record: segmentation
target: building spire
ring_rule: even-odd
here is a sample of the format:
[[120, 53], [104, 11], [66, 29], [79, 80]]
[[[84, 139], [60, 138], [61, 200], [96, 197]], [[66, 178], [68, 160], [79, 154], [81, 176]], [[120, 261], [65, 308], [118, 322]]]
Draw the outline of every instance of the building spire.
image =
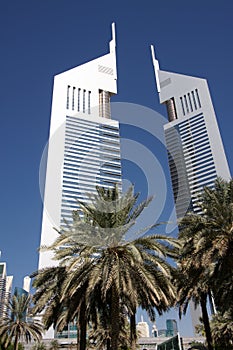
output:
[[116, 33], [115, 28], [115, 24], [113, 21], [112, 26], [112, 39], [109, 43], [109, 49], [111, 53], [115, 53], [116, 47]]
[[156, 60], [154, 47], [155, 46], [151, 45], [151, 50], [152, 60], [154, 68], [156, 83], [157, 87], [157, 91], [160, 92], [160, 84], [159, 80], [158, 71], [160, 70], [159, 65], [159, 61], [157, 59]]

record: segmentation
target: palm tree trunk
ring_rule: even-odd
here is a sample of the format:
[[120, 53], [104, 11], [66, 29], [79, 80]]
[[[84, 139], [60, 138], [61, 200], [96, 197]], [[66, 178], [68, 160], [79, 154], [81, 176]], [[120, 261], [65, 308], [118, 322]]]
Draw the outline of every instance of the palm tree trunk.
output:
[[80, 308], [79, 319], [78, 321], [79, 327], [78, 331], [79, 333], [78, 350], [86, 350], [86, 339], [87, 327], [86, 308], [86, 302], [85, 297], [83, 301], [81, 304]]
[[209, 318], [206, 305], [207, 301], [207, 295], [204, 293], [201, 294], [201, 299], [200, 303], [201, 303], [202, 314], [203, 322], [205, 330], [207, 344], [208, 346], [208, 350], [213, 350], [213, 344], [211, 332], [209, 320]]
[[136, 350], [137, 335], [136, 332], [136, 315], [134, 312], [130, 317], [130, 338], [131, 350]]
[[17, 332], [15, 337], [14, 344], [14, 350], [18, 350], [18, 345], [19, 337]]
[[111, 289], [111, 326], [110, 324], [111, 330], [111, 350], [118, 350], [118, 345], [119, 333], [120, 327], [119, 329], [120, 317], [119, 318], [120, 313], [119, 300], [119, 296], [115, 285], [113, 285]]
[[78, 319], [76, 323], [77, 331], [77, 350], [81, 349], [80, 348], [80, 335], [79, 324]]
[[106, 345], [107, 349], [107, 350], [111, 350], [111, 346], [110, 339], [107, 339], [107, 347]]

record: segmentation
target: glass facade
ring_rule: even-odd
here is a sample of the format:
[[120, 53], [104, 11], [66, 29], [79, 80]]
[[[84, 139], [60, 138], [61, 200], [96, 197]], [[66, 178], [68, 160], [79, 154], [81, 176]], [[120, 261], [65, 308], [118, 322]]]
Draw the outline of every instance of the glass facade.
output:
[[54, 337], [58, 339], [76, 339], [77, 337], [77, 328], [76, 324], [72, 323], [69, 323], [69, 324], [65, 326], [63, 330], [60, 332], [55, 331], [55, 333]]
[[177, 323], [175, 319], [169, 319], [167, 320], [166, 321], [166, 325], [167, 329], [166, 334], [167, 337], [172, 337], [177, 335], [178, 333]]
[[89, 200], [87, 193], [95, 193], [97, 184], [110, 189], [116, 182], [121, 192], [121, 171], [120, 148], [119, 127], [106, 123], [104, 117], [102, 123], [95, 122], [90, 119], [85, 118], [67, 116], [66, 120], [64, 161], [63, 170], [62, 192], [61, 225], [64, 225], [64, 218], [66, 222], [72, 222], [72, 211], [79, 208], [78, 200], [88, 202]]
[[180, 123], [170, 127], [165, 130], [165, 134], [166, 142], [169, 154], [168, 157], [171, 177], [177, 214], [178, 218], [182, 217], [188, 209], [190, 209], [197, 213], [201, 211], [198, 205], [198, 195], [204, 186], [212, 187], [217, 176], [214, 160], [209, 139], [204, 115], [201, 113], [180, 122]]
[[3, 315], [4, 310], [4, 306], [6, 295], [6, 264], [4, 263], [0, 263], [0, 317], [4, 316]]
[[[117, 74], [115, 28], [112, 23], [112, 37], [109, 43], [109, 52], [90, 61], [61, 73], [54, 77], [53, 95], [51, 112], [50, 133], [47, 161], [44, 197], [44, 206], [42, 220], [41, 239], [40, 246], [52, 244], [57, 237], [57, 232], [54, 227], [58, 230], [68, 224], [72, 223], [72, 212], [79, 209], [79, 201], [88, 203], [89, 199], [88, 194], [95, 194], [97, 185], [107, 188], [112, 188], [117, 182], [120, 193], [122, 187], [119, 130], [119, 122], [111, 119], [110, 97], [117, 94]], [[40, 251], [39, 260], [39, 269], [56, 265], [51, 251]], [[57, 333], [58, 337], [73, 338], [77, 332], [75, 326], [69, 324], [62, 333]], [[51, 327], [43, 337], [48, 338], [54, 337], [54, 331]]]
[[[211, 97], [206, 79], [161, 70], [159, 66], [159, 62], [156, 58], [153, 46], [151, 46], [151, 50], [157, 89], [159, 96], [160, 103], [167, 107], [168, 123], [164, 124], [165, 137], [168, 153], [168, 158], [174, 196], [177, 218], [181, 219], [189, 209], [198, 214], [201, 213], [198, 196], [202, 191], [204, 186], [213, 187], [216, 179], [218, 176], [226, 180], [230, 180], [231, 176], [222, 141]], [[193, 330], [195, 335], [195, 327], [199, 322], [199, 312], [197, 310], [191, 310], [191, 315], [193, 326]]]

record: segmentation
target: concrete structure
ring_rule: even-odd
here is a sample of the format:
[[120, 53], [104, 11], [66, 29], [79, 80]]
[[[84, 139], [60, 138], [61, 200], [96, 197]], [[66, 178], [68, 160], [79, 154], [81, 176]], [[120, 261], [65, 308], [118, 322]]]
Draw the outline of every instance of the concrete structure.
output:
[[149, 326], [147, 322], [141, 321], [142, 322], [138, 322], [136, 326], [137, 331], [140, 337], [149, 337]]
[[178, 334], [178, 330], [177, 323], [175, 319], [167, 319], [166, 322], [167, 333], [166, 334], [167, 337], [172, 337], [177, 335]]
[[[77, 200], [88, 201], [87, 192], [95, 192], [96, 185], [102, 185], [106, 187], [112, 187], [114, 183], [118, 183], [121, 190], [121, 172], [119, 126], [118, 121], [111, 120], [110, 97], [117, 93], [117, 84], [115, 27], [113, 23], [112, 28], [112, 39], [109, 44], [110, 52], [105, 55], [55, 76], [54, 82], [48, 152], [46, 178], [44, 196], [44, 204], [41, 235], [41, 245], [49, 245], [55, 240], [57, 233], [52, 227], [60, 228], [64, 223], [64, 218], [67, 222], [72, 222], [72, 211], [78, 208]], [[39, 257], [39, 268], [51, 266], [54, 262], [50, 253], [42, 252]]]
[[31, 293], [30, 292], [31, 278], [29, 276], [25, 276], [23, 280], [23, 288], [27, 293]]
[[[110, 98], [117, 93], [116, 43], [115, 36], [115, 27], [112, 23], [112, 39], [109, 44], [109, 52], [105, 55], [55, 76], [54, 82], [49, 142], [48, 149], [47, 164], [41, 236], [41, 246], [48, 245], [54, 242], [58, 233], [53, 229], [65, 226], [67, 222], [72, 224], [72, 211], [80, 208], [77, 199], [86, 203], [90, 200], [86, 193], [96, 193], [96, 185], [100, 185], [106, 188], [112, 188], [116, 182], [120, 192], [122, 187], [119, 128], [119, 122], [111, 119]], [[55, 265], [52, 254], [48, 252], [40, 252], [39, 259], [39, 269], [50, 266]], [[45, 336], [52, 337], [49, 333]]]
[[7, 276], [6, 264], [5, 262], [1, 262], [0, 265], [0, 317], [2, 317], [7, 310], [6, 305], [11, 295], [12, 285], [13, 280], [13, 276]]
[[153, 350], [166, 349], [187, 350], [190, 348], [190, 344], [194, 341], [201, 342], [199, 343], [204, 343], [204, 338], [202, 337], [196, 337], [190, 338], [184, 337], [180, 337], [179, 333], [177, 333], [177, 335], [173, 337], [171, 337], [141, 338], [138, 339], [138, 348], [141, 350]]
[[[163, 337], [153, 338], [155, 337], [151, 337], [147, 338], [148, 337], [144, 338], [139, 338], [138, 341], [138, 346], [137, 348], [141, 350], [158, 350], [158, 346], [168, 342], [171, 338]], [[202, 337], [191, 337], [193, 338], [182, 337], [182, 339], [179, 335], [180, 345], [180, 346], [179, 350], [187, 350], [190, 348], [190, 344], [195, 341], [196, 342], [204, 343], [205, 339]], [[59, 345], [59, 349], [61, 350], [70, 349], [68, 350], [74, 349], [78, 348], [77, 347], [76, 339], [58, 339]], [[34, 345], [37, 344], [33, 341], [29, 343], [22, 342], [23, 345], [25, 350], [32, 350]], [[53, 339], [44, 339], [42, 342], [48, 349], [51, 345], [51, 341], [52, 343]], [[168, 347], [169, 350], [172, 347]]]
[[[178, 74], [160, 70], [159, 63], [155, 56], [154, 49], [152, 45], [152, 58], [156, 80], [157, 90], [159, 94], [160, 103], [165, 104], [168, 116], [168, 123], [164, 125], [165, 137], [168, 154], [168, 158], [177, 218], [180, 219], [186, 214], [187, 210], [191, 210], [196, 213], [201, 213], [201, 209], [198, 205], [199, 198], [198, 197], [204, 186], [213, 187], [216, 177], [219, 176], [227, 180], [230, 180], [230, 173], [221, 138], [212, 102], [207, 83], [205, 79]], [[199, 321], [201, 314], [199, 307], [194, 310], [194, 305], [191, 305], [191, 317], [194, 331]]]
[[198, 213], [200, 210], [197, 196], [203, 188], [203, 186], [213, 187], [216, 177], [220, 176], [225, 179], [230, 179], [230, 174], [216, 118], [207, 83], [205, 79], [178, 74], [160, 70], [158, 61], [155, 57], [153, 46], [152, 48], [152, 57], [160, 103], [166, 104], [169, 123], [164, 125], [165, 136], [168, 153], [169, 164], [177, 216], [178, 218], [182, 218], [188, 209]]
[[158, 330], [155, 322], [152, 326], [152, 332], [151, 336], [154, 337], [158, 337]]

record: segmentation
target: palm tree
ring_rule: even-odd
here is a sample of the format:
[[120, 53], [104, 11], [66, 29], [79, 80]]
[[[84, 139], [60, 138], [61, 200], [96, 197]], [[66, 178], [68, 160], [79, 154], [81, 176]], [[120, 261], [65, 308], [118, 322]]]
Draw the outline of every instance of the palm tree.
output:
[[30, 317], [30, 308], [31, 296], [27, 295], [18, 296], [20, 295], [14, 295], [7, 305], [9, 312], [5, 314], [0, 322], [0, 336], [5, 345], [8, 346], [9, 343], [13, 341], [14, 343], [14, 350], [18, 350], [19, 339], [24, 339], [27, 343], [33, 340], [38, 341], [42, 338], [43, 327], [40, 322]]
[[35, 287], [36, 291], [32, 297], [33, 305], [32, 311], [34, 315], [39, 315], [45, 328], [45, 329], [49, 329], [53, 324], [58, 324], [58, 317], [61, 324], [58, 328], [62, 328], [66, 323], [62, 323], [62, 319], [61, 315], [63, 315], [66, 309], [65, 300], [61, 301], [61, 293], [62, 285], [66, 277], [66, 268], [61, 266], [55, 266], [41, 269], [40, 273], [37, 271], [31, 274], [30, 278], [35, 278], [33, 282], [33, 287]]
[[[138, 195], [134, 195], [132, 186], [124, 195], [120, 196], [116, 186], [112, 189], [106, 189], [98, 187], [96, 195], [91, 195], [89, 204], [81, 203], [82, 215], [77, 210], [73, 215], [73, 225], [61, 230], [58, 238], [48, 249], [53, 249], [56, 260], [60, 261], [60, 265], [66, 268], [67, 275], [62, 285], [60, 302], [70, 299], [67, 314], [67, 319], [72, 320], [76, 317], [86, 323], [94, 308], [101, 309], [99, 305], [95, 306], [94, 297], [98, 292], [99, 300], [109, 309], [111, 349], [117, 350], [119, 343], [121, 308], [123, 304], [132, 320], [139, 304], [152, 315], [154, 306], [160, 313], [172, 305], [175, 299], [175, 291], [171, 281], [172, 269], [166, 258], [176, 256], [175, 248], [178, 244], [175, 239], [160, 235], [141, 236], [143, 232], [153, 229], [155, 225], [141, 231], [139, 237], [131, 241], [127, 241], [124, 236], [133, 226], [141, 212], [149, 203], [151, 199], [143, 201], [140, 205], [136, 206]], [[85, 332], [85, 325], [78, 324]], [[79, 317], [82, 311], [83, 317]]]
[[59, 346], [59, 342], [55, 339], [51, 341], [49, 345], [49, 350], [58, 350], [60, 345]]
[[228, 311], [223, 314], [224, 315], [218, 314], [214, 315], [212, 320], [211, 321], [211, 326], [215, 348], [220, 350], [228, 350], [233, 349], [233, 315], [232, 311]]
[[[92, 327], [88, 333], [88, 335], [90, 346], [97, 350], [101, 350], [104, 349], [109, 350], [111, 346], [111, 337], [110, 320], [110, 316], [109, 309], [103, 308], [99, 310], [97, 323], [92, 324]], [[125, 316], [126, 316], [125, 310], [123, 310], [121, 305], [120, 323], [119, 342], [122, 348], [130, 348], [130, 340], [129, 323]]]
[[233, 257], [232, 253], [233, 249], [233, 180], [228, 181], [218, 178], [215, 183], [215, 189], [210, 189], [206, 188], [203, 197], [203, 205], [202, 205], [206, 221], [206, 225], [203, 242], [202, 249], [204, 252], [204, 258], [212, 263], [213, 269], [211, 283], [214, 296], [214, 300], [218, 311], [223, 313], [229, 310], [229, 308], [233, 308], [233, 276], [232, 272], [233, 266]]
[[[233, 349], [233, 317], [232, 310], [229, 310], [229, 311], [223, 314], [217, 313], [213, 315], [212, 316], [210, 323], [211, 330], [213, 339], [214, 347], [215, 350], [228, 350]], [[205, 336], [205, 332], [203, 324], [201, 324], [196, 327], [197, 331], [197, 333], [202, 335]]]
[[180, 258], [180, 270], [187, 283], [179, 290], [182, 295], [180, 302], [184, 305], [191, 299], [201, 303], [203, 314], [203, 321], [209, 349], [213, 348], [212, 339], [206, 306], [207, 295], [213, 293], [216, 306], [219, 311], [223, 313], [233, 305], [233, 278], [232, 274], [233, 264], [233, 257], [232, 253], [233, 245], [233, 179], [228, 182], [220, 178], [218, 178], [213, 189], [205, 187], [199, 199], [202, 214], [189, 213], [181, 220], [180, 227], [181, 228], [179, 237], [183, 243]]
[[206, 271], [202, 267], [198, 267], [193, 264], [192, 257], [188, 258], [181, 257], [183, 258], [180, 262], [178, 270], [176, 273], [176, 282], [178, 294], [178, 299], [180, 318], [181, 315], [186, 313], [188, 306], [191, 301], [194, 302], [195, 307], [200, 305], [202, 313], [202, 319], [205, 331], [206, 338], [208, 346], [208, 350], [213, 350], [213, 341], [211, 331], [209, 318], [207, 308], [207, 301], [210, 290], [207, 281]]
[[45, 343], [43, 342], [38, 342], [34, 344], [32, 348], [32, 350], [46, 350], [47, 348]]

